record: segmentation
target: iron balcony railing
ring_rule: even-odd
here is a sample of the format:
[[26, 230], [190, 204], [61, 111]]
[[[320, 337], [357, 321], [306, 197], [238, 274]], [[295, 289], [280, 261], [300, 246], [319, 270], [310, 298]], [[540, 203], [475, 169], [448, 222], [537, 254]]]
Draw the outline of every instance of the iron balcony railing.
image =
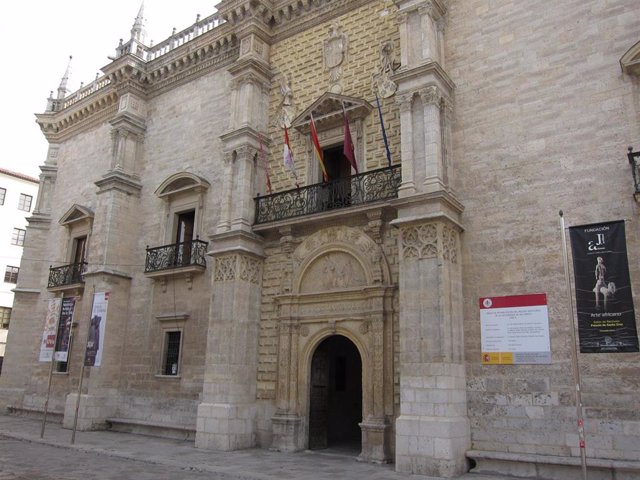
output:
[[48, 283], [48, 288], [53, 288], [76, 284], [80, 283], [84, 283], [83, 275], [86, 270], [87, 264], [86, 262], [82, 262], [56, 267], [50, 267]]
[[147, 247], [146, 252], [145, 273], [148, 273], [190, 266], [200, 266], [206, 268], [206, 254], [207, 242], [196, 240], [151, 248]]
[[400, 164], [340, 179], [281, 192], [255, 199], [256, 205], [255, 223], [260, 224], [270, 222], [359, 205], [397, 197], [401, 179], [401, 173]]

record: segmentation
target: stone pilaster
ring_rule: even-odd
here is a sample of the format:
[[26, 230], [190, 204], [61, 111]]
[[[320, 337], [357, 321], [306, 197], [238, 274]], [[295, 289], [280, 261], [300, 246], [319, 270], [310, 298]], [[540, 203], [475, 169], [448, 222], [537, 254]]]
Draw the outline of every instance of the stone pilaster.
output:
[[400, 35], [402, 65], [393, 77], [398, 86], [396, 102], [400, 105], [402, 169], [403, 178], [399, 193], [400, 198], [417, 194], [437, 192], [443, 190], [450, 191], [451, 171], [447, 144], [450, 140], [451, 116], [444, 113], [451, 108], [454, 85], [444, 69], [444, 21], [445, 9], [439, 0], [394, 0], [399, 9], [398, 16]]
[[271, 448], [275, 450], [289, 452], [302, 450], [305, 445], [305, 438], [302, 419], [297, 408], [298, 386], [298, 349], [300, 330], [300, 326], [295, 316], [295, 306], [291, 304], [288, 296], [292, 290], [294, 238], [290, 227], [284, 227], [280, 229], [280, 242], [284, 255], [288, 259], [282, 267], [283, 271], [281, 287], [281, 293], [285, 295], [279, 302], [279, 317], [278, 378], [276, 392], [276, 413], [271, 419], [273, 432]]
[[259, 238], [247, 233], [236, 232], [211, 237], [213, 264], [213, 296], [211, 301], [202, 402], [198, 407], [196, 433], [196, 447], [226, 451], [254, 447], [256, 440], [256, 405], [259, 323], [260, 317], [263, 256]]
[[120, 97], [118, 112], [114, 119], [110, 121], [112, 128], [111, 132], [112, 150], [110, 171], [118, 170], [132, 176], [138, 176], [141, 170], [140, 160], [142, 156], [142, 148], [146, 126], [147, 107], [144, 99], [133, 93], [127, 92]]
[[422, 63], [429, 63], [433, 62], [443, 64], [442, 51], [443, 31], [440, 27], [440, 20], [445, 13], [445, 9], [441, 1], [435, 0], [393, 0], [398, 7], [398, 17], [401, 43], [401, 62], [404, 68], [411, 68]]
[[465, 453], [469, 446], [469, 422], [466, 415], [466, 388], [464, 358], [461, 267], [459, 261], [459, 226], [445, 217], [435, 219], [400, 223], [400, 326], [400, 415], [396, 422], [396, 469], [402, 472], [443, 477], [452, 477], [466, 471]]

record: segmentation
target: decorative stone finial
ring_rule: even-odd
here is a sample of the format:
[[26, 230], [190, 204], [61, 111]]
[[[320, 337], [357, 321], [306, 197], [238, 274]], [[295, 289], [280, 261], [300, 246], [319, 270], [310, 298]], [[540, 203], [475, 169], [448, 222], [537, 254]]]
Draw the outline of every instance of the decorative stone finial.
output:
[[147, 35], [145, 27], [144, 10], [144, 0], [143, 0], [140, 7], [139, 11], [134, 21], [133, 26], [131, 30], [131, 40], [134, 40], [143, 45], [146, 43], [146, 35]]
[[57, 99], [64, 99], [68, 91], [67, 85], [70, 74], [71, 68], [71, 64], [72, 56], [69, 56], [69, 61], [67, 67], [59, 85]]

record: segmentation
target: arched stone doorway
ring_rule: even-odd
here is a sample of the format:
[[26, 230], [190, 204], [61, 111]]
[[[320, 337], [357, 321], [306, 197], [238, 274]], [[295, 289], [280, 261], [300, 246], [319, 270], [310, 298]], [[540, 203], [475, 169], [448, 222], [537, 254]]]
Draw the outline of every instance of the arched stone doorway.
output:
[[[276, 401], [277, 410], [272, 418], [273, 431], [272, 448], [283, 451], [291, 451], [338, 446], [342, 442], [347, 445], [351, 439], [360, 460], [379, 463], [389, 462], [393, 457], [393, 419], [394, 415], [393, 368], [394, 317], [393, 299], [396, 286], [390, 282], [390, 272], [383, 250], [370, 236], [355, 227], [336, 226], [323, 229], [306, 238], [291, 254], [290, 274], [283, 277], [288, 283], [283, 294], [276, 296], [278, 332], [278, 359]], [[349, 386], [357, 385], [360, 394], [351, 394], [348, 405], [343, 402], [339, 408], [329, 402], [329, 394], [341, 387], [341, 362], [344, 362], [344, 382]], [[340, 410], [346, 404], [348, 408], [349, 421], [340, 420]], [[324, 403], [310, 397], [322, 397], [323, 386], [326, 397]], [[351, 436], [341, 429], [344, 424], [350, 425]], [[352, 374], [353, 365], [360, 365], [359, 373]]]
[[312, 356], [309, 389], [309, 449], [330, 448], [359, 455], [361, 448], [361, 431], [359, 425], [362, 421], [362, 361], [357, 348], [348, 338], [340, 335], [333, 335], [322, 341]]

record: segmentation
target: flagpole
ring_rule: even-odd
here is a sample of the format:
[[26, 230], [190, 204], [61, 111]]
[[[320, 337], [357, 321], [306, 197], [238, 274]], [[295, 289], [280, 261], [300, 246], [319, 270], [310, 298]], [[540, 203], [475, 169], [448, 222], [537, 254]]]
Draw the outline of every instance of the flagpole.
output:
[[53, 371], [54, 367], [54, 360], [58, 334], [60, 318], [62, 313], [62, 308], [60, 308], [60, 312], [57, 319], [56, 324], [52, 355], [49, 375], [48, 382], [47, 392], [44, 406], [43, 417], [41, 428], [40, 437], [42, 439], [44, 435], [49, 402]]
[[581, 458], [582, 476], [583, 480], [587, 480], [586, 447], [584, 429], [584, 424], [583, 411], [581, 399], [581, 385], [577, 350], [577, 346], [575, 328], [575, 314], [569, 272], [569, 268], [564, 219], [562, 210], [559, 211], [563, 253], [565, 278], [569, 302], [571, 341], [572, 366], [575, 383], [575, 393], [579, 442]]
[[[84, 375], [87, 346], [91, 329], [91, 319], [88, 326], [85, 343], [84, 355], [83, 355], [81, 368], [75, 408], [72, 435], [71, 440], [71, 444], [75, 444], [75, 439], [77, 428], [77, 424], [79, 409], [82, 387]], [[93, 286], [91, 307], [89, 315], [90, 320], [93, 312], [93, 308], [95, 300], [95, 283]]]
[[381, 108], [377, 92], [374, 92], [375, 94], [376, 101], [382, 133], [385, 146], [388, 163], [388, 167], [391, 167], [391, 156], [388, 144], [388, 139], [386, 134], [386, 130], [384, 124]]

